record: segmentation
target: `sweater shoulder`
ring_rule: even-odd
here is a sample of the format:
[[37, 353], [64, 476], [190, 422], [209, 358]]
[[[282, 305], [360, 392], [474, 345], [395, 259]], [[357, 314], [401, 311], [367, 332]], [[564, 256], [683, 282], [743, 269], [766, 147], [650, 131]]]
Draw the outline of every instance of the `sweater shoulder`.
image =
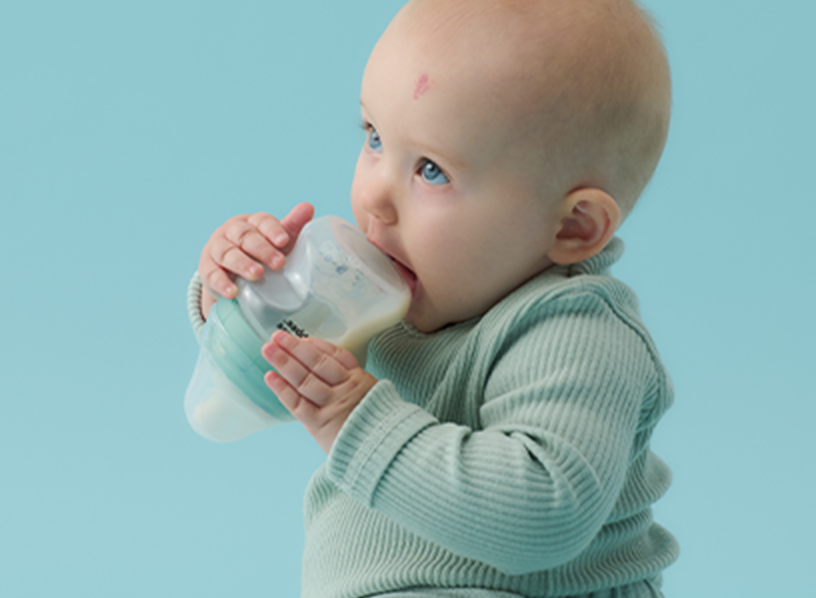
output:
[[561, 269], [540, 275], [506, 298], [485, 315], [471, 333], [471, 344], [476, 361], [481, 361], [488, 378], [493, 378], [499, 368], [517, 370], [521, 368], [541, 369], [536, 359], [557, 352], [567, 352], [575, 360], [588, 359], [600, 347], [605, 347], [620, 357], [627, 356], [628, 361], [617, 365], [643, 372], [644, 418], [650, 421], [657, 419], [674, 402], [672, 382], [654, 341], [641, 317], [637, 296], [630, 287], [607, 272]]
[[652, 345], [650, 336], [641, 318], [638, 299], [633, 290], [624, 283], [608, 274], [572, 273], [566, 267], [550, 272], [546, 272], [533, 279], [502, 300], [484, 315], [474, 330], [483, 329], [490, 331], [489, 335], [497, 339], [520, 333], [534, 327], [540, 322], [563, 318], [595, 317], [597, 321], [606, 320], [633, 330], [648, 344]]
[[490, 325], [499, 320], [506, 320], [517, 323], [558, 313], [577, 312], [588, 309], [591, 304], [605, 303], [623, 320], [640, 321], [639, 305], [636, 295], [632, 289], [611, 274], [611, 268], [622, 256], [625, 247], [619, 238], [615, 238], [597, 255], [587, 260], [566, 266], [554, 266], [528, 281], [495, 305], [482, 319]]

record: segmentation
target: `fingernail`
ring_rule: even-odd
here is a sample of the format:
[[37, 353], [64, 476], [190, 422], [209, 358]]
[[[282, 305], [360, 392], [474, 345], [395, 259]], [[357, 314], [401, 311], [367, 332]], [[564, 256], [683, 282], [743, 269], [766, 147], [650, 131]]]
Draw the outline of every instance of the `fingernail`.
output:
[[271, 263], [273, 268], [277, 269], [277, 268], [281, 267], [284, 261], [285, 261], [283, 257], [281, 256], [275, 256], [274, 258], [273, 256]]
[[288, 243], [289, 239], [288, 235], [285, 233], [281, 233], [274, 237], [273, 241], [276, 245], [281, 246], [282, 246]]
[[285, 331], [278, 331], [273, 334], [272, 339], [278, 344], [282, 346], [288, 347], [292, 347], [292, 341], [293, 337]]
[[237, 292], [237, 287], [234, 285], [228, 285], [224, 287], [223, 291], [223, 295], [229, 298], [230, 297], [235, 293]]
[[248, 267], [246, 270], [246, 275], [250, 277], [255, 277], [260, 276], [261, 272], [262, 271], [260, 267], [256, 265], [255, 265]]

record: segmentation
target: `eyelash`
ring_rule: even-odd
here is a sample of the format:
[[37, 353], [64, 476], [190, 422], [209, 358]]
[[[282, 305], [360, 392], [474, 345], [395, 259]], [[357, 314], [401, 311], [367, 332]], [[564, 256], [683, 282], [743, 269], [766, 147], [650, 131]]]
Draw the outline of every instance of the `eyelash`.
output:
[[[440, 167], [436, 162], [426, 157], [421, 157], [418, 161], [415, 171], [417, 175], [421, 176], [423, 168], [429, 163], [433, 163], [439, 170], [446, 179], [450, 182], [450, 177], [445, 170]], [[370, 135], [371, 131], [375, 129], [373, 125], [366, 121], [362, 120], [358, 122], [358, 127], [368, 135]]]

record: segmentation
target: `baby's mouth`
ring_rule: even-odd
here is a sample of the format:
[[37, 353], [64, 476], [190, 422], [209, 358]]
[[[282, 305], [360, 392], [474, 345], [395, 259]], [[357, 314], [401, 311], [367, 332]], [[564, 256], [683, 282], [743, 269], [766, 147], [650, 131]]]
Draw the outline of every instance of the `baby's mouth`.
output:
[[375, 246], [388, 256], [410, 289], [412, 297], [415, 296], [418, 285], [418, 278], [415, 272], [409, 268], [382, 247], [371, 238], [367, 237], [369, 242]]
[[410, 269], [393, 257], [389, 256], [392, 262], [397, 268], [400, 274], [410, 289], [412, 296], [415, 294], [418, 280], [416, 274]]

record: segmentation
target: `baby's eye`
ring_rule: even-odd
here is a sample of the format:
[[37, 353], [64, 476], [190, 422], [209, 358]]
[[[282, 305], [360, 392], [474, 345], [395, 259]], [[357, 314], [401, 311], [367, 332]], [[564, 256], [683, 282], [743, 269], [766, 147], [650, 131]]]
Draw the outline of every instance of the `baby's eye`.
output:
[[372, 151], [378, 152], [382, 152], [382, 142], [379, 135], [377, 131], [373, 126], [369, 125], [368, 128], [368, 138], [367, 142], [369, 147]]
[[420, 174], [423, 180], [432, 185], [443, 185], [450, 182], [449, 178], [444, 173], [435, 163], [429, 160], [425, 159], [420, 169]]

